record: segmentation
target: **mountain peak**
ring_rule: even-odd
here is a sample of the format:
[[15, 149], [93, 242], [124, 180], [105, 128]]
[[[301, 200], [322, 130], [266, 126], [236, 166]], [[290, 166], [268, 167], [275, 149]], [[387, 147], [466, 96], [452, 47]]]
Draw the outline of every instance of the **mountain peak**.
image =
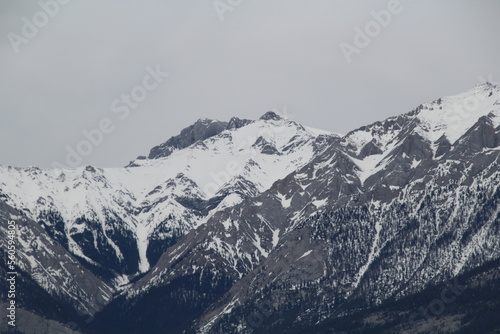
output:
[[214, 122], [221, 122], [221, 121], [209, 118], [200, 118], [193, 124], [210, 124]]
[[199, 140], [203, 140], [216, 135], [223, 131], [227, 128], [228, 123], [226, 122], [219, 121], [206, 118], [200, 118], [193, 124], [183, 129], [179, 135], [171, 137], [170, 139], [163, 143], [152, 148], [147, 159], [156, 159], [168, 156], [175, 150], [187, 147]]
[[272, 111], [269, 111], [264, 114], [264, 115], [259, 118], [261, 120], [276, 120], [274, 121], [282, 120], [283, 118]]
[[179, 135], [171, 137], [170, 139], [163, 143], [152, 148], [148, 156], [148, 159], [158, 159], [170, 155], [174, 150], [185, 148], [200, 140], [204, 140], [217, 135], [223, 131], [229, 129], [235, 129], [249, 124], [251, 121], [234, 117], [228, 122], [205, 118], [201, 118], [191, 125], [183, 129]]
[[[171, 137], [169, 140], [159, 145], [152, 148], [148, 156], [148, 159], [159, 159], [170, 155], [174, 150], [185, 148], [201, 140], [201, 141], [219, 134], [225, 130], [231, 130], [240, 128], [253, 122], [253, 121], [236, 117], [232, 117], [229, 122], [216, 120], [208, 118], [200, 118], [193, 124], [183, 129], [179, 135]], [[282, 118], [272, 111], [268, 111], [259, 119], [264, 120], [281, 120]], [[130, 167], [137, 166], [133, 161], [127, 166]]]
[[[498, 101], [500, 97], [500, 91], [497, 86], [488, 82], [484, 82], [477, 85], [472, 89], [466, 92], [456, 95], [441, 98], [433, 102], [422, 105], [418, 113], [417, 117], [421, 123], [420, 129], [424, 136], [434, 142], [444, 134], [452, 144], [470, 129], [482, 116], [486, 116], [493, 111], [498, 110]], [[491, 118], [495, 118], [496, 113], [493, 113]]]
[[474, 87], [483, 88], [497, 88], [498, 86], [498, 85], [488, 81], [482, 81], [475, 85], [477, 86]]
[[[460, 309], [479, 306], [476, 296], [487, 295], [496, 283], [495, 274], [500, 268], [498, 225], [500, 118], [500, 86], [485, 86], [423, 104], [411, 112], [358, 128], [342, 138], [289, 121], [270, 111], [255, 122], [233, 117], [227, 122], [201, 118], [150, 152], [154, 162], [144, 156], [135, 161], [133, 169], [81, 167], [77, 169], [0, 168], [0, 238], [7, 240], [13, 223], [21, 228], [16, 266], [25, 284], [26, 295], [44, 298], [21, 299], [26, 310], [59, 321], [73, 320], [98, 333], [140, 332], [146, 326], [150, 332], [255, 333], [313, 332], [353, 328], [382, 311], [389, 315], [364, 331], [386, 329], [395, 333], [407, 328], [407, 322], [427, 324], [419, 309], [433, 309], [429, 301], [454, 279], [456, 288], [462, 291]], [[478, 311], [492, 315], [500, 305], [484, 297]], [[473, 290], [479, 268], [488, 268], [482, 291]], [[468, 311], [456, 316], [448, 308], [443, 316], [463, 322], [477, 315]], [[441, 317], [429, 331], [444, 329]], [[478, 322], [464, 328], [464, 332], [482, 328]], [[407, 321], [392, 322], [403, 314]], [[272, 317], [266, 317], [262, 310], [272, 312]], [[2, 271], [10, 270], [3, 260]], [[188, 290], [195, 299], [185, 297]], [[406, 301], [422, 300], [417, 305]], [[328, 328], [337, 322], [342, 327]]]

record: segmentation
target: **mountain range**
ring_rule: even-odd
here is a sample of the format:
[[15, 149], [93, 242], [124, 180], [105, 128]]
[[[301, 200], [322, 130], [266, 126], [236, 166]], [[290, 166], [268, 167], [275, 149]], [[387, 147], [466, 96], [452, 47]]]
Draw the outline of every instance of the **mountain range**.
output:
[[[18, 333], [379, 333], [494, 332], [500, 328], [496, 315], [500, 307], [500, 215], [499, 211], [500, 87], [485, 82], [466, 92], [420, 105], [406, 113], [370, 124], [341, 135], [304, 126], [270, 111], [255, 121], [234, 117], [226, 122], [203, 118], [122, 168], [101, 168], [88, 166], [72, 169], [49, 169], [0, 166], [1, 271], [5, 277], [11, 270], [7, 264], [8, 223], [14, 221], [17, 233], [16, 245]], [[2, 333], [12, 331], [4, 317], [0, 328]], [[2, 310], [7, 299], [2, 290]]]

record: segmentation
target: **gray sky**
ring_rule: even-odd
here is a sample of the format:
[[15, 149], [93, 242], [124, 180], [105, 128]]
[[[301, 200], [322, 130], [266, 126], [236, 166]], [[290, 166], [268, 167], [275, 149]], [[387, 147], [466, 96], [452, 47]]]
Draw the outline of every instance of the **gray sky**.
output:
[[[58, 9], [48, 6], [51, 16], [44, 12], [38, 1], [0, 0], [0, 165], [49, 167], [55, 160], [66, 165], [67, 147], [75, 149], [85, 138], [82, 130], [96, 129], [104, 118], [110, 121], [105, 127], [114, 129], [97, 138], [86, 157], [82, 155], [79, 165], [122, 166], [202, 117], [226, 120], [233, 116], [256, 119], [269, 109], [285, 110], [291, 118], [303, 124], [335, 132], [343, 133], [363, 125], [411, 110], [418, 104], [471, 89], [481, 77], [500, 80], [500, 19], [500, 1], [417, 1], [401, 0], [385, 26], [376, 21], [371, 11], [387, 10], [391, 1], [247, 0], [106, 0], [59, 0]], [[356, 26], [363, 32], [368, 27], [372, 36], [367, 46], [361, 45], [348, 63], [340, 47], [342, 42], [355, 47]], [[126, 118], [122, 94], [133, 93], [138, 97]], [[158, 83], [147, 75], [157, 68], [170, 74]], [[142, 88], [145, 76], [149, 91]], [[31, 23], [38, 31], [30, 32]], [[42, 0], [42, 4], [57, 0]]]

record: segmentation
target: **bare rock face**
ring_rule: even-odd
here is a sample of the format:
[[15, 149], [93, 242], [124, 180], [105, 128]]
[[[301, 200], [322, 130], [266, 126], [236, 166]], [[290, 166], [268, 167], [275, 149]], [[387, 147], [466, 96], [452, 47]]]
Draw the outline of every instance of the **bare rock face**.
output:
[[500, 136], [499, 132], [500, 126], [494, 127], [492, 119], [495, 117], [492, 115], [481, 117], [467, 132], [466, 136], [460, 139], [457, 145], [456, 155], [460, 154], [465, 155], [472, 155], [488, 148], [497, 148], [500, 144]]
[[278, 115], [274, 112], [273, 111], [269, 111], [264, 114], [264, 115], [260, 117], [260, 120], [271, 120], [278, 121], [282, 119], [282, 117]]
[[148, 158], [151, 159], [156, 159], [168, 156], [175, 150], [183, 149], [195, 143], [217, 135], [227, 129], [237, 129], [250, 123], [252, 121], [240, 119], [234, 116], [229, 122], [225, 122], [207, 119], [200, 119], [190, 126], [182, 130], [180, 134], [171, 138], [161, 145], [153, 147], [150, 152]]
[[[26, 217], [20, 212], [0, 201], [0, 235], [2, 242], [2, 257], [0, 261], [0, 269], [3, 277], [7, 277], [7, 272], [18, 272], [16, 281], [18, 292], [16, 299], [19, 307], [36, 311], [39, 315], [52, 317], [59, 320], [92, 319], [97, 312], [107, 305], [115, 291], [88, 269], [74, 256], [50, 236], [41, 225]], [[15, 230], [14, 247], [15, 245], [14, 268], [7, 262], [7, 248], [9, 237], [8, 232]], [[14, 230], [9, 226], [15, 226]]]
[[[462, 277], [473, 299], [485, 316], [483, 322], [467, 323], [464, 328], [499, 328], [489, 316], [496, 306], [488, 289], [478, 288], [477, 282], [498, 286], [500, 250], [500, 87], [482, 84], [469, 92], [423, 104], [410, 112], [356, 129], [341, 137], [310, 130], [269, 111], [255, 122], [233, 118], [228, 122], [200, 120], [166, 142], [152, 149], [148, 158], [141, 157], [119, 172], [90, 167], [74, 172], [0, 168], [1, 173], [17, 180], [0, 179], [0, 216], [2, 224], [14, 218], [23, 229], [20, 267], [27, 290], [42, 296], [38, 303], [26, 297], [24, 309], [64, 325], [74, 320], [80, 327], [93, 333], [155, 332], [182, 333], [281, 333], [352, 330], [353, 322], [371, 331], [378, 318], [382, 327], [396, 332], [417, 330], [420, 325], [403, 317], [413, 317], [406, 301], [431, 296], [429, 291]], [[70, 201], [72, 211], [59, 202], [57, 188], [68, 194], [75, 188], [86, 194], [84, 210]], [[460, 307], [447, 307], [447, 312], [465, 321], [475, 314], [473, 303], [464, 299]], [[457, 112], [471, 96], [481, 100], [481, 109], [468, 110], [467, 118]], [[44, 194], [34, 201], [20, 191], [26, 183]], [[59, 212], [36, 220], [43, 208], [59, 208]], [[229, 172], [228, 162], [238, 165], [237, 172]], [[0, 234], [5, 239], [6, 228], [1, 227]], [[391, 306], [402, 302], [400, 311]], [[181, 166], [179, 170], [168, 170], [172, 166]]]
[[[489, 116], [489, 120], [479, 117], [457, 136], [456, 128], [446, 127], [447, 108], [453, 109], [454, 97], [418, 107], [410, 113], [372, 124], [351, 132], [342, 138], [329, 140], [307, 164], [277, 182], [268, 190], [211, 216], [206, 224], [189, 233], [164, 253], [154, 268], [101, 314], [97, 323], [104, 325], [116, 324], [120, 320], [106, 321], [117, 314], [134, 314], [146, 303], [163, 305], [161, 309], [147, 308], [147, 322], [169, 314], [158, 326], [166, 329], [181, 326], [178, 310], [191, 322], [191, 331], [199, 333], [235, 333], [288, 332], [299, 326], [306, 327], [321, 321], [371, 308], [389, 300], [403, 298], [419, 292], [427, 286], [447, 280], [499, 257], [498, 238], [499, 182], [497, 129], [491, 126], [497, 121], [495, 114]], [[253, 145], [262, 149], [272, 144], [259, 138]], [[490, 103], [496, 104], [498, 91]], [[274, 115], [270, 114], [265, 117], [273, 121]]]
[[[3, 333], [7, 333], [12, 332], [12, 328], [21, 333], [28, 334], [43, 334], [47, 333], [60, 334], [82, 334], [77, 324], [73, 322], [65, 323], [61, 323], [57, 321], [44, 318], [32, 312], [20, 308], [16, 310], [16, 315], [18, 319], [15, 327], [9, 326], [5, 317], [0, 324], [0, 331]], [[7, 308], [8, 304], [0, 304], [1, 309]]]

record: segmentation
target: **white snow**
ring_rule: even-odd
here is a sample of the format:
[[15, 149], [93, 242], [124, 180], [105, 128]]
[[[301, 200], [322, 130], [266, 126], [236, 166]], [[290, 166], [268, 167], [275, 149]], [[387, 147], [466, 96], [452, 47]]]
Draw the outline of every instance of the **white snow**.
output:
[[414, 159], [413, 159], [412, 163], [411, 168], [415, 168], [419, 165], [421, 161]]
[[220, 223], [224, 226], [225, 230], [229, 230], [232, 224], [231, 223], [229, 219], [227, 219], [223, 221]]
[[[435, 152], [438, 148], [436, 143], [443, 135], [452, 144], [474, 125], [480, 117], [488, 115], [491, 119], [494, 127], [500, 125], [500, 87], [482, 84], [467, 92], [454, 96], [442, 98], [440, 102], [435, 102], [424, 104], [421, 110], [413, 117], [418, 121], [414, 131], [428, 141], [430, 146]], [[391, 152], [401, 142], [396, 142], [397, 135], [399, 130], [378, 131], [379, 126], [375, 124], [370, 132], [369, 127], [364, 130], [357, 130], [345, 137], [346, 142], [355, 147], [355, 155], [359, 154], [364, 145], [373, 140], [383, 153], [367, 156], [362, 159], [351, 157], [359, 168], [358, 176], [362, 184], [372, 175], [383, 169], [389, 161], [386, 159]], [[421, 162], [414, 160], [411, 165], [414, 169]]]
[[[266, 191], [273, 183], [305, 165], [313, 156], [313, 140], [319, 135], [330, 135], [329, 132], [302, 126], [287, 120], [270, 121], [258, 120], [238, 129], [229, 130], [184, 149], [174, 151], [170, 156], [159, 159], [135, 160], [139, 167], [123, 168], [88, 168], [62, 169], [16, 168], [8, 166], [0, 166], [0, 193], [8, 204], [25, 212], [31, 218], [37, 221], [41, 212], [53, 210], [59, 213], [66, 224], [70, 251], [92, 263], [70, 235], [84, 230], [84, 225], [75, 223], [76, 219], [83, 217], [100, 222], [106, 241], [120, 260], [124, 256], [109, 235], [105, 214], [111, 214], [124, 222], [123, 228], [133, 232], [137, 239], [139, 255], [139, 271], [144, 272], [149, 269], [146, 253], [150, 235], [163, 223], [186, 232], [206, 222], [214, 213], [241, 203], [243, 198], [235, 192], [229, 195], [206, 217], [198, 217], [176, 201], [175, 195], [205, 200], [238, 184], [238, 180], [244, 180], [255, 186], [258, 192]], [[466, 93], [444, 98], [439, 102], [428, 103], [414, 116], [419, 123], [415, 131], [435, 146], [435, 142], [444, 135], [452, 144], [470, 128], [481, 116], [490, 115], [494, 126], [500, 125], [500, 88], [483, 84]], [[358, 176], [362, 184], [369, 177], [386, 166], [390, 152], [399, 144], [394, 141], [399, 131], [376, 131], [355, 131], [345, 137], [345, 145], [352, 145], [357, 155], [365, 144], [373, 140], [383, 153], [368, 156], [363, 159], [351, 158], [359, 168]], [[260, 136], [280, 151], [281, 155], [263, 154], [258, 146], [252, 146]], [[290, 207], [292, 198], [278, 193], [277, 198], [285, 209]], [[254, 243], [263, 256], [267, 256], [267, 251], [262, 248], [260, 239], [256, 235]], [[273, 230], [273, 248], [279, 241], [279, 230]], [[317, 208], [326, 205], [327, 199], [312, 201]], [[329, 160], [318, 166], [314, 173], [333, 162]], [[309, 178], [306, 173], [296, 175], [297, 180]], [[413, 159], [411, 165], [414, 169], [420, 162]], [[224, 229], [229, 230], [231, 222], [224, 222]], [[143, 206], [149, 209], [138, 212]]]
[[355, 289], [359, 284], [364, 274], [368, 268], [378, 255], [381, 249], [378, 244], [379, 242], [380, 232], [382, 228], [380, 221], [377, 221], [375, 225], [375, 233], [374, 240], [373, 240], [368, 258], [365, 264], [361, 266], [361, 267], [358, 272], [355, 279], [355, 282], [353, 282], [353, 289]]
[[312, 250], [309, 250], [304, 253], [302, 253], [304, 254], [297, 259], [297, 260], [301, 260], [300, 259], [305, 257], [312, 253]]
[[316, 200], [312, 201], [313, 205], [317, 208], [320, 208], [326, 205], [328, 201], [328, 200], [329, 199], [325, 198], [321, 200]]
[[280, 201], [282, 207], [286, 209], [286, 208], [290, 207], [292, 197], [291, 199], [291, 197], [287, 199], [288, 198], [284, 197], [286, 196], [279, 193], [277, 193], [277, 196]]
[[342, 137], [342, 135], [338, 133], [331, 132], [319, 129], [314, 128], [307, 126], [303, 126], [304, 129], [312, 135], [314, 136], [325, 135], [334, 135], [340, 137]]
[[263, 248], [261, 244], [261, 240], [260, 236], [256, 233], [254, 233], [254, 238], [253, 243], [255, 247], [259, 250], [262, 255], [266, 258], [268, 257], [268, 252]]
[[435, 103], [424, 104], [424, 108], [420, 112], [417, 117], [421, 122], [417, 132], [432, 142], [437, 141], [443, 134], [452, 144], [458, 139], [470, 128], [475, 124], [480, 117], [488, 114], [493, 111], [496, 116], [494, 119], [495, 124], [500, 121], [498, 117], [499, 106], [495, 103], [500, 99], [500, 88], [486, 84], [482, 84], [469, 91], [458, 95], [442, 98], [441, 104]]
[[280, 229], [275, 229], [277, 230], [273, 230], [272, 239], [272, 247], [274, 248], [278, 245], [279, 241], [279, 237]]
[[371, 155], [362, 159], [350, 158], [355, 162], [359, 169], [358, 176], [362, 184], [372, 175], [376, 173], [384, 168], [386, 164], [384, 160], [389, 153], [390, 153], [390, 149], [388, 149], [382, 154]]
[[[82, 232], [86, 224], [75, 224], [76, 219], [82, 217], [100, 222], [102, 231], [109, 245], [115, 252], [118, 259], [124, 258], [120, 250], [107, 233], [110, 227], [105, 225], [106, 219], [104, 212], [112, 213], [125, 222], [124, 227], [136, 235], [139, 254], [139, 271], [144, 272], [149, 269], [146, 253], [151, 233], [162, 223], [166, 222], [186, 231], [201, 225], [216, 212], [240, 203], [243, 198], [234, 192], [228, 196], [204, 218], [194, 215], [175, 200], [174, 195], [206, 199], [228, 187], [233, 186], [238, 178], [245, 180], [256, 186], [258, 193], [268, 189], [274, 182], [306, 164], [313, 156], [313, 140], [317, 136], [328, 132], [302, 126], [294, 122], [285, 120], [271, 121], [258, 120], [238, 129], [228, 130], [182, 150], [176, 150], [168, 157], [151, 160], [147, 159], [134, 161], [140, 167], [118, 168], [89, 168], [61, 169], [17, 168], [0, 165], [0, 194], [7, 196], [6, 202], [17, 209], [28, 209], [30, 218], [37, 220], [42, 211], [58, 211], [66, 224], [65, 230], [74, 233]], [[259, 147], [251, 147], [260, 136], [273, 145], [283, 154], [277, 155], [262, 154]], [[69, 237], [70, 251], [92, 263], [83, 253], [80, 247]], [[283, 207], [289, 207], [291, 199], [282, 198]], [[135, 209], [151, 205], [149, 209], [131, 214]], [[285, 147], [294, 147], [283, 152]]]
[[146, 255], [148, 243], [148, 238], [149, 232], [146, 226], [144, 225], [138, 225], [136, 231], [136, 235], [138, 247], [139, 257], [139, 269], [141, 273], [145, 272], [149, 269], [150, 265]]

